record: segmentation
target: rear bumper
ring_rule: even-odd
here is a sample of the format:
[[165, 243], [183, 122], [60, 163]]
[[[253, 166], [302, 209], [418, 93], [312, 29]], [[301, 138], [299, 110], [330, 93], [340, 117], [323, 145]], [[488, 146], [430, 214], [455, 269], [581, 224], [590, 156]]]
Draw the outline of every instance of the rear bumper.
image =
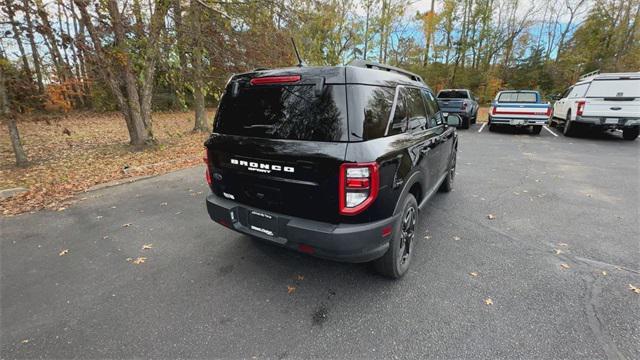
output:
[[580, 116], [576, 116], [574, 122], [595, 127], [610, 128], [622, 128], [635, 127], [640, 126], [640, 118], [618, 117], [598, 117]]
[[[333, 224], [284, 215], [249, 207], [239, 203], [210, 194], [206, 200], [207, 209], [211, 219], [230, 229], [280, 245], [294, 250], [304, 252], [318, 257], [345, 262], [366, 262], [381, 257], [387, 250], [392, 235], [382, 236], [382, 232], [385, 227], [397, 225], [399, 215], [375, 222], [362, 224]], [[251, 225], [249, 221], [251, 212], [269, 216], [273, 231]], [[267, 235], [270, 231], [274, 235]]]
[[465, 118], [471, 117], [471, 114], [466, 111], [468, 110], [462, 110], [458, 108], [456, 109], [447, 109], [445, 108], [440, 110], [444, 113], [455, 114]]
[[540, 126], [546, 125], [548, 120], [547, 118], [521, 118], [505, 117], [501, 117], [491, 116], [490, 119], [491, 124], [502, 125], [525, 126], [529, 126], [533, 125]]

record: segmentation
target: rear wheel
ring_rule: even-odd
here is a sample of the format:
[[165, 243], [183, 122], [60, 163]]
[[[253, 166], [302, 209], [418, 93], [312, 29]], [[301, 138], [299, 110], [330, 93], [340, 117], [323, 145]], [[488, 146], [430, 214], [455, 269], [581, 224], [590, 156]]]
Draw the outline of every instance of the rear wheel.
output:
[[576, 130], [576, 124], [572, 123], [571, 118], [571, 111], [569, 111], [566, 116], [563, 131], [564, 136], [571, 137], [575, 136], [577, 131]]
[[639, 136], [640, 132], [640, 128], [638, 127], [635, 127], [631, 128], [623, 129], [623, 139], [631, 141], [636, 139]]
[[532, 126], [531, 131], [532, 134], [536, 134], [536, 135], [541, 133], [542, 127], [543, 126], [539, 126], [535, 125], [536, 126]]
[[439, 191], [444, 192], [450, 192], [453, 188], [453, 183], [455, 175], [456, 166], [457, 152], [455, 149], [452, 155], [451, 165], [444, 180], [440, 186]]
[[387, 251], [382, 257], [376, 260], [374, 264], [378, 272], [385, 276], [393, 279], [397, 279], [403, 276], [408, 270], [413, 254], [415, 239], [415, 233], [417, 228], [418, 208], [416, 200], [412, 194], [408, 194], [403, 201], [402, 214], [398, 222], [394, 225], [395, 229]]
[[467, 117], [462, 117], [462, 122], [460, 126], [461, 129], [469, 129], [470, 123], [470, 119]]

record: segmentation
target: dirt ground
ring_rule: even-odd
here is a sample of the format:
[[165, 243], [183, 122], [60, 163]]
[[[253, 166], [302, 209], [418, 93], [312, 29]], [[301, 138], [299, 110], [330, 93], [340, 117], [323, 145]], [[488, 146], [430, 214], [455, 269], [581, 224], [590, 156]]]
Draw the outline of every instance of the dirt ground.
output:
[[[192, 133], [194, 114], [190, 112], [158, 113], [153, 115], [154, 134], [159, 141], [159, 145], [136, 151], [128, 145], [128, 134], [124, 120], [119, 113], [100, 114], [90, 113], [76, 113], [64, 117], [34, 116], [19, 120], [18, 127], [31, 166], [23, 169], [15, 167], [15, 161], [7, 131], [0, 132], [0, 190], [19, 187], [29, 189], [25, 193], [0, 201], [0, 214], [11, 215], [43, 208], [62, 210], [72, 202], [83, 200], [81, 193], [95, 185], [125, 178], [158, 174], [194, 165], [202, 161], [203, 143], [208, 134]], [[211, 111], [208, 118], [212, 118]]]

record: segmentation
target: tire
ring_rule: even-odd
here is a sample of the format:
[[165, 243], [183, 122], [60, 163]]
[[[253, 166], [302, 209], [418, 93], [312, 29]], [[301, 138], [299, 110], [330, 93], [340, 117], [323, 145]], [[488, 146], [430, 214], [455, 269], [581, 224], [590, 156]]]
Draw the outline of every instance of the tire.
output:
[[572, 124], [571, 120], [571, 111], [569, 111], [565, 120], [563, 131], [563, 135], [567, 137], [572, 137], [576, 136], [577, 131], [576, 126], [576, 124]]
[[453, 154], [452, 155], [451, 165], [444, 180], [440, 186], [439, 189], [440, 192], [450, 192], [453, 188], [453, 184], [455, 176], [456, 165], [457, 157], [457, 150], [454, 150]]
[[462, 122], [460, 128], [463, 129], [469, 129], [470, 125], [470, 118], [468, 117], [462, 117]]
[[636, 139], [639, 136], [640, 132], [640, 127], [635, 127], [631, 128], [623, 129], [623, 139], [625, 140], [632, 141]]
[[543, 126], [539, 126], [535, 125], [536, 126], [532, 126], [531, 131], [532, 134], [537, 135], [541, 133], [542, 127]]
[[408, 194], [403, 201], [401, 217], [395, 225], [389, 248], [385, 254], [374, 262], [377, 272], [386, 277], [397, 279], [401, 278], [407, 271], [410, 265], [414, 250], [414, 244], [416, 240], [415, 232], [417, 228], [418, 212], [418, 208], [416, 200], [412, 194]]

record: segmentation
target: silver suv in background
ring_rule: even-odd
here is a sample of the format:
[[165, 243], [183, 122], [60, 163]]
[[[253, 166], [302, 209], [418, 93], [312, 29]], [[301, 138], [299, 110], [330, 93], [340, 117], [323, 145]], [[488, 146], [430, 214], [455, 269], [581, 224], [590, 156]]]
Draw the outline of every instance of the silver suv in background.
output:
[[633, 140], [637, 138], [640, 132], [640, 72], [624, 73], [600, 73], [596, 71], [582, 76], [576, 84], [568, 88], [561, 94], [555, 96], [556, 101], [553, 107], [553, 114], [550, 120], [550, 124], [562, 128], [565, 136], [575, 136], [581, 128], [589, 128], [603, 130], [611, 130], [618, 129], [623, 131], [623, 138], [627, 140]]
[[477, 99], [469, 89], [442, 89], [437, 96], [437, 101], [441, 110], [446, 113], [455, 114], [459, 115], [462, 119], [461, 128], [468, 129], [471, 124], [476, 123], [478, 110], [478, 106]]

